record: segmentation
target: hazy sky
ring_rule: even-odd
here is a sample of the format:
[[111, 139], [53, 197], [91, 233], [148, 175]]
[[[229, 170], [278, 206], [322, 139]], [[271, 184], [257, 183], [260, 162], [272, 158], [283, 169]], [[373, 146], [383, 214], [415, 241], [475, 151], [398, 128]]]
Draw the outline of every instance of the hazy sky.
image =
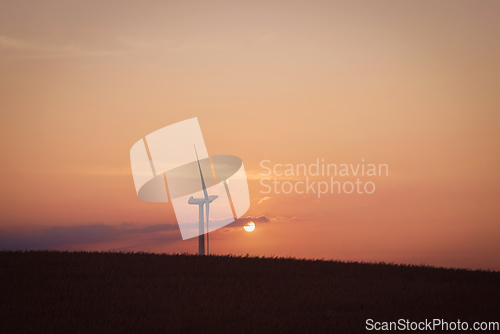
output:
[[[130, 1], [40, 2], [38, 1], [0, 2], [0, 128], [2, 160], [0, 167], [0, 248], [112, 249], [168, 252], [197, 251], [196, 240], [181, 241], [171, 204], [143, 203], [136, 195], [130, 167], [129, 150], [136, 141], [159, 128], [193, 117], [198, 117], [209, 154], [232, 154], [243, 159], [249, 180], [251, 206], [247, 218], [211, 235], [211, 251], [218, 253], [269, 255], [412, 263], [500, 270], [500, 131], [500, 3], [496, 1], [278, 1], [152, 1], [144, 3]], [[374, 194], [327, 194], [318, 199], [314, 194], [262, 194], [260, 162], [312, 164], [318, 159], [337, 164], [388, 164], [390, 175], [362, 178], [377, 184]], [[241, 225], [252, 219], [256, 224], [255, 232], [245, 232]], [[342, 177], [338, 181], [354, 181], [353, 177]]]

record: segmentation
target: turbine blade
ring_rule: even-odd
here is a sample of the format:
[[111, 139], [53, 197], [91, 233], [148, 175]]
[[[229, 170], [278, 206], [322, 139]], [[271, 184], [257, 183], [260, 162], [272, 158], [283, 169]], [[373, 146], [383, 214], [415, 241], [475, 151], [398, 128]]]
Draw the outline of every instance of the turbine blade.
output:
[[202, 186], [204, 193], [205, 200], [208, 202], [208, 195], [202, 172], [199, 160], [196, 149], [196, 146], [194, 145], [195, 152], [199, 168], [202, 184]]

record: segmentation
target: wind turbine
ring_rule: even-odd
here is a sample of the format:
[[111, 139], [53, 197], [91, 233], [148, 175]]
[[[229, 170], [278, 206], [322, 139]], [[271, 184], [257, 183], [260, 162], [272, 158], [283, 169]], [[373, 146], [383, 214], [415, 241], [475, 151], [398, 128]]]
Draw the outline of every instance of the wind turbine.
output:
[[196, 150], [196, 146], [194, 146], [196, 156], [198, 164], [204, 195], [204, 198], [194, 198], [191, 196], [188, 201], [188, 204], [199, 205], [199, 255], [205, 255], [204, 234], [204, 218], [203, 205], [207, 204], [205, 208], [206, 209], [207, 229], [207, 256], [209, 253], [209, 240], [208, 236], [209, 228], [209, 204], [219, 197], [217, 195], [213, 195], [209, 196], [207, 191], [202, 172], [199, 159]]

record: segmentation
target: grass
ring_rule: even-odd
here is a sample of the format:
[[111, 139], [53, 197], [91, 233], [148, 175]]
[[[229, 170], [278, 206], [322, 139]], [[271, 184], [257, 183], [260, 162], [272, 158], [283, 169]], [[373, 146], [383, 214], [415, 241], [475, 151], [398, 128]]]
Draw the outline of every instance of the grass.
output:
[[137, 253], [73, 252], [31, 251], [27, 252], [0, 252], [0, 333], [23, 333], [27, 332], [48, 333], [133, 333], [168, 333], [172, 332], [191, 333], [298, 333], [364, 333], [366, 319], [378, 321], [396, 321], [401, 318], [416, 321], [438, 318], [447, 321], [467, 321], [471, 327], [474, 321], [500, 321], [500, 272], [478, 271], [384, 264], [350, 263], [330, 261], [248, 257], [176, 255]]

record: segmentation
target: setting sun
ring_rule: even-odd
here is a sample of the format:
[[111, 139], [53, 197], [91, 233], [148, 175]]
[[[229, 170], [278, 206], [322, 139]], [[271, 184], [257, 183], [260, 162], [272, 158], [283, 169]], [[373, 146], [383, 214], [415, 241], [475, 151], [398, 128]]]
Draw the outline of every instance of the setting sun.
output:
[[248, 224], [244, 226], [245, 231], [250, 232], [254, 231], [255, 227], [255, 223], [253, 222], [249, 222]]

